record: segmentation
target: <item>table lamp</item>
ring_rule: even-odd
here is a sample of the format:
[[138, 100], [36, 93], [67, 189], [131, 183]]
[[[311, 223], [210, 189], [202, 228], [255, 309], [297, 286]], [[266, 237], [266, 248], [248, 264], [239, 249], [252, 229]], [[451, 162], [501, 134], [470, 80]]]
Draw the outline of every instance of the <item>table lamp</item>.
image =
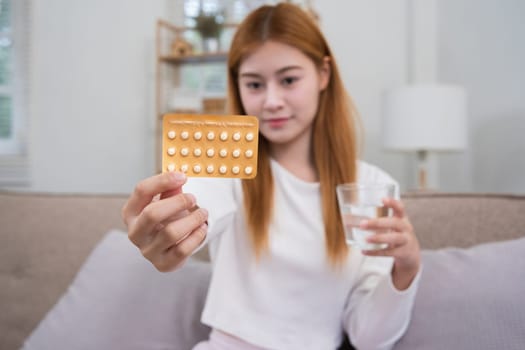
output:
[[419, 189], [427, 189], [427, 152], [459, 151], [465, 149], [467, 142], [467, 120], [466, 93], [464, 89], [458, 86], [435, 84], [424, 84], [400, 87], [385, 92], [382, 129], [384, 147], [390, 150], [410, 152], [416, 152], [418, 157], [418, 183]]

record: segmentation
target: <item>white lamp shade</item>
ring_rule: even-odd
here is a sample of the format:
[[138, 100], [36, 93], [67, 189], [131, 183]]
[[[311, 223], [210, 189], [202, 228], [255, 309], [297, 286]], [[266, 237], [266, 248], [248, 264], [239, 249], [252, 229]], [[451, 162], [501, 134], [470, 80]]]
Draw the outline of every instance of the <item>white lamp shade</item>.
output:
[[387, 92], [384, 99], [383, 124], [383, 138], [384, 146], [388, 149], [406, 151], [417, 151], [421, 150], [438, 151], [451, 151], [465, 149], [467, 142], [467, 117], [466, 94], [464, 89], [459, 86], [431, 84], [427, 85], [418, 85], [401, 87]]

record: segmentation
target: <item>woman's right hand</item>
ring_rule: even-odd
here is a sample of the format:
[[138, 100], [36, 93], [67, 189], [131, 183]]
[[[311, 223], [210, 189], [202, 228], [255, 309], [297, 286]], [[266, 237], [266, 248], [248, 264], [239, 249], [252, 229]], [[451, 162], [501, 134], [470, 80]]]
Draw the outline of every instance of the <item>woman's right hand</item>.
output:
[[145, 179], [139, 182], [125, 204], [122, 209], [122, 218], [128, 229], [128, 237], [140, 250], [145, 257], [160, 271], [164, 272], [172, 270], [182, 265], [185, 261], [202, 242], [206, 238], [208, 212], [204, 209], [196, 207], [196, 200], [193, 195], [182, 192], [182, 186], [186, 181], [186, 176], [179, 172], [168, 172]]

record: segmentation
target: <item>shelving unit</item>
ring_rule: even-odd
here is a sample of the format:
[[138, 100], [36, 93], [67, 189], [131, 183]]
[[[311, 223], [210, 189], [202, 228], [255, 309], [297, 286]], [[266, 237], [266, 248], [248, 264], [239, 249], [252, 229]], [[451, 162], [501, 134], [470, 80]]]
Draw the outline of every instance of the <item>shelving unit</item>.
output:
[[[158, 19], [156, 26], [156, 58], [155, 97], [156, 101], [155, 128], [155, 157], [156, 167], [160, 172], [161, 156], [161, 136], [162, 116], [167, 113], [173, 112], [197, 113], [202, 111], [206, 113], [219, 113], [224, 112], [225, 98], [217, 97], [211, 98], [203, 101], [201, 110], [170, 110], [167, 105], [169, 90], [171, 88], [180, 86], [180, 70], [182, 66], [193, 64], [204, 64], [222, 62], [226, 62], [227, 58], [227, 51], [207, 52], [200, 52], [196, 49], [194, 52], [179, 54], [172, 51], [172, 45], [175, 40], [184, 38], [184, 33], [188, 31], [195, 31], [195, 28], [190, 27], [176, 26], [164, 20]], [[224, 29], [234, 29], [236, 24], [227, 23], [222, 25]]]

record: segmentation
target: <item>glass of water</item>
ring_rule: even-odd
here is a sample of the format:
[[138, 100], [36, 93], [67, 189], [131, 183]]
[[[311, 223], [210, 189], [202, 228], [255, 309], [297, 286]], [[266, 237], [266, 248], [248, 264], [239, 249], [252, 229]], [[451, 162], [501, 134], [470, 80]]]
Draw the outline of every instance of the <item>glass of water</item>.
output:
[[386, 248], [386, 244], [373, 244], [366, 241], [367, 237], [375, 234], [375, 231], [364, 230], [359, 228], [359, 224], [364, 220], [389, 216], [391, 215], [391, 209], [384, 207], [382, 200], [384, 198], [394, 198], [396, 189], [395, 184], [381, 183], [350, 183], [338, 185], [336, 189], [339, 206], [345, 233], [345, 237], [347, 244], [352, 245], [362, 250], [376, 250]]

